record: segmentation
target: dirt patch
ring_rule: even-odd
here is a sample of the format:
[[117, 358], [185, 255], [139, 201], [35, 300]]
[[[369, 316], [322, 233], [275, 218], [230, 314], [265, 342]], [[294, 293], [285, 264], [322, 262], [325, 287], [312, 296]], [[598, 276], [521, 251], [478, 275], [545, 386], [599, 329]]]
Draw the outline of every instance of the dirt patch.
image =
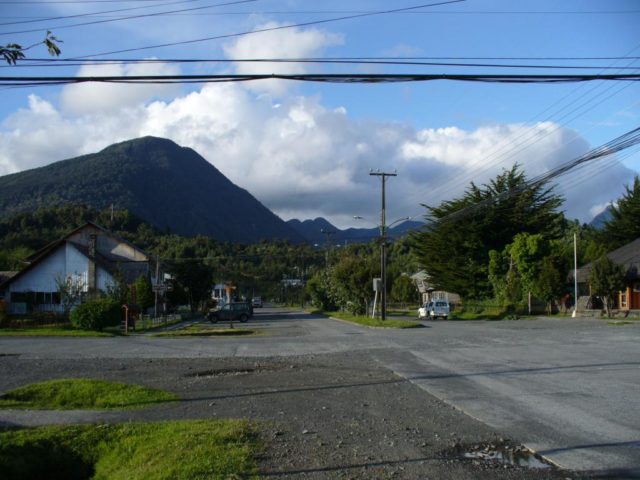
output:
[[[490, 445], [505, 439], [504, 435], [448, 406], [371, 359], [367, 352], [354, 353], [253, 359], [249, 358], [135, 359], [54, 359], [40, 360], [0, 357], [0, 391], [46, 379], [82, 377], [109, 379], [174, 391], [183, 401], [153, 407], [142, 411], [110, 412], [98, 420], [112, 422], [199, 418], [250, 418], [258, 423], [265, 446], [264, 453], [258, 460], [261, 478], [304, 479], [346, 478], [351, 479], [567, 479], [582, 478], [574, 473], [553, 468], [534, 469], [516, 465], [490, 465], [451, 453], [455, 445]], [[510, 445], [518, 445], [517, 439], [506, 439]], [[17, 419], [2, 417], [7, 422]]]

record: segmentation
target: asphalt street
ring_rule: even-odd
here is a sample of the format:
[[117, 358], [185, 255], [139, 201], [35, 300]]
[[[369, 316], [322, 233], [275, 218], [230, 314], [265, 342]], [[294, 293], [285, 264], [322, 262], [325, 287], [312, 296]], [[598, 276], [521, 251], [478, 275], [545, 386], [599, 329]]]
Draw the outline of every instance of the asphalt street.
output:
[[572, 318], [507, 321], [424, 321], [424, 328], [403, 330], [373, 329], [299, 312], [266, 308], [256, 310], [256, 316], [245, 326], [258, 330], [260, 335], [234, 338], [212, 337], [165, 338], [142, 335], [108, 338], [32, 337], [0, 337], [0, 355], [18, 355], [22, 358], [49, 359], [78, 358], [129, 358], [266, 357], [361, 351], [366, 351], [373, 359], [433, 395], [473, 417], [514, 437], [549, 460], [567, 469], [640, 475], [640, 322], [615, 326], [602, 319]]

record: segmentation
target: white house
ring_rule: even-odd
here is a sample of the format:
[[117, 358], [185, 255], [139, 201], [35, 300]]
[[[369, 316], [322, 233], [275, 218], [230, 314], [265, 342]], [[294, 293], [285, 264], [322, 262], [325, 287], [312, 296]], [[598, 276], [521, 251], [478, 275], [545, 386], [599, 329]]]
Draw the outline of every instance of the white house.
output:
[[460, 296], [455, 293], [438, 290], [434, 287], [430, 281], [430, 277], [425, 270], [421, 270], [410, 277], [415, 283], [421, 295], [422, 303], [426, 303], [432, 300], [446, 300], [451, 304], [460, 304]]
[[61, 311], [60, 283], [65, 281], [77, 286], [85, 297], [89, 292], [106, 291], [111, 286], [115, 285], [118, 279], [126, 284], [131, 284], [141, 275], [151, 275], [156, 262], [147, 253], [96, 224], [89, 222], [40, 250], [27, 259], [28, 264], [23, 270], [0, 282], [0, 298], [4, 297], [10, 313], [26, 313], [30, 310], [41, 311]]

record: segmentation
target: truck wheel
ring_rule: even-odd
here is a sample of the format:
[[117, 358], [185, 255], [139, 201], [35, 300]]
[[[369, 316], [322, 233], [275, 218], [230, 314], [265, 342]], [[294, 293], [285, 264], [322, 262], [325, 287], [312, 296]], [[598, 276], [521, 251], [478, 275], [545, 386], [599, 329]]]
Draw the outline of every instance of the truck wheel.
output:
[[209, 319], [209, 320], [212, 324], [216, 324], [218, 323], [218, 319], [217, 316], [211, 316]]
[[242, 314], [240, 317], [240, 322], [245, 323], [248, 321], [248, 316], [246, 314]]

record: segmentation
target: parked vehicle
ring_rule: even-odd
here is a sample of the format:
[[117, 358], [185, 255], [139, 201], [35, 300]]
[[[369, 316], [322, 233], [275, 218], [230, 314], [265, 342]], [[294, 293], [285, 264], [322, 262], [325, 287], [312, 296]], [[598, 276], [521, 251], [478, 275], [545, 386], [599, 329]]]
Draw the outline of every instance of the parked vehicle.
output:
[[247, 302], [232, 302], [224, 304], [220, 309], [210, 310], [206, 315], [206, 319], [212, 323], [216, 323], [219, 321], [229, 321], [238, 320], [243, 323], [248, 321], [253, 314], [252, 306]]
[[427, 318], [434, 319], [440, 317], [444, 319], [447, 319], [450, 312], [450, 308], [449, 303], [445, 300], [433, 300], [426, 303], [418, 310], [418, 319]]
[[255, 296], [257, 297], [253, 297], [252, 302], [252, 306], [255, 308], [262, 308], [263, 306], [263, 304], [262, 300], [260, 296]]

